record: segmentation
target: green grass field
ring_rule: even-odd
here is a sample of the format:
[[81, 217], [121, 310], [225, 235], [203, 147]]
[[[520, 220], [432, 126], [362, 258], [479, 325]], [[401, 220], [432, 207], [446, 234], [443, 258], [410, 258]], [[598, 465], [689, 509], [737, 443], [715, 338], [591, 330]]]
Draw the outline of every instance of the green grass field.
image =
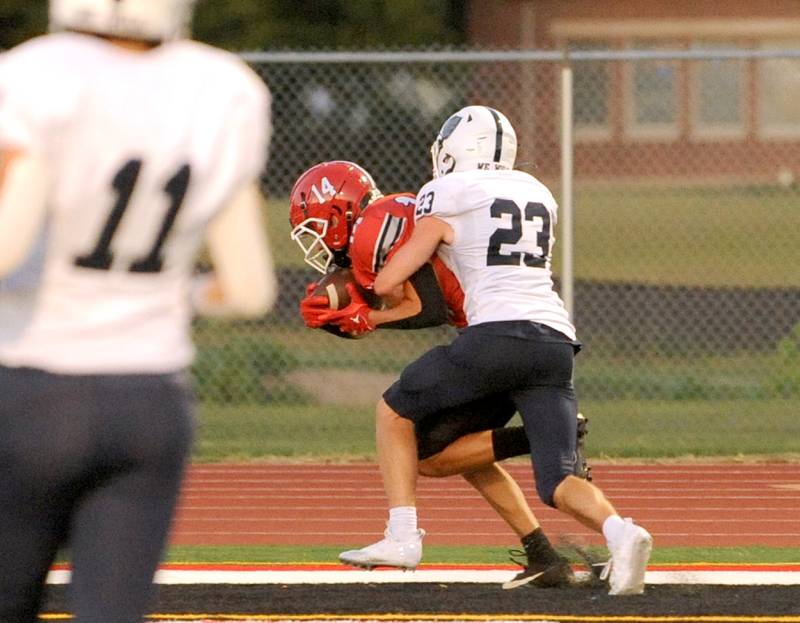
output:
[[[339, 546], [238, 546], [174, 547], [169, 550], [167, 561], [178, 563], [185, 562], [230, 563], [234, 562], [251, 563], [338, 563], [337, 553], [354, 546], [352, 543]], [[705, 548], [661, 548], [655, 547], [649, 564], [738, 563], [743, 564], [800, 563], [800, 548], [740, 547]], [[509, 564], [508, 549], [500, 547], [459, 547], [425, 546], [425, 564], [461, 563], [466, 564]], [[601, 558], [606, 555], [606, 549], [592, 547], [591, 552]], [[568, 557], [575, 562], [579, 562], [575, 555], [563, 550]], [[517, 548], [516, 544], [510, 542], [508, 547]]]
[[658, 284], [727, 287], [800, 287], [800, 247], [797, 233], [800, 229], [800, 213], [797, 189], [746, 186], [727, 188], [636, 188], [588, 189], [582, 193], [579, 186], [575, 192], [575, 272], [578, 279]]
[[[587, 452], [589, 457], [610, 458], [738, 457], [750, 455], [773, 455], [781, 459], [800, 458], [800, 419], [794, 402], [786, 400], [762, 401], [683, 401], [679, 403], [619, 400], [615, 401], [586, 401], [581, 409], [590, 419]], [[229, 406], [202, 405], [200, 412], [201, 426], [194, 459], [200, 462], [231, 460], [255, 460], [269, 458], [344, 460], [375, 458], [373, 409], [369, 406], [275, 405]]]

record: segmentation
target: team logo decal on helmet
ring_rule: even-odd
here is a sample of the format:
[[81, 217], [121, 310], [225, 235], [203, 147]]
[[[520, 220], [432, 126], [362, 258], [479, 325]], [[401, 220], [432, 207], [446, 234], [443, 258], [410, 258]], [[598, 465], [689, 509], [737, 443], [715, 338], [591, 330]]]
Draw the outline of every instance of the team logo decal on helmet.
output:
[[347, 251], [354, 224], [368, 204], [382, 196], [370, 174], [356, 163], [345, 161], [332, 161], [319, 164], [309, 169], [297, 180], [290, 196], [290, 222], [292, 226], [291, 237], [303, 250], [304, 261], [320, 272], [325, 273], [332, 262], [340, 266], [349, 266]]
[[516, 157], [517, 143], [515, 131], [506, 117], [495, 109], [483, 106], [469, 106], [460, 110], [446, 120], [431, 147], [433, 174], [435, 178], [452, 172], [479, 169], [513, 169]]

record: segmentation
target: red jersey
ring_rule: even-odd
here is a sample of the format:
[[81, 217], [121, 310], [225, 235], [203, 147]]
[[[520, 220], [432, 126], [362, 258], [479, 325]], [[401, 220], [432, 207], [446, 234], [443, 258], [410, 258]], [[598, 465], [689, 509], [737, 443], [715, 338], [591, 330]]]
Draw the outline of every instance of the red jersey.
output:
[[[349, 253], [352, 263], [352, 271], [359, 285], [372, 291], [377, 273], [391, 257], [410, 237], [414, 227], [415, 196], [407, 193], [386, 196], [376, 200], [364, 209], [355, 224], [349, 246]], [[460, 285], [454, 275], [435, 254], [430, 260], [447, 305], [449, 323], [457, 327], [463, 327], [467, 324], [464, 309], [464, 295]]]

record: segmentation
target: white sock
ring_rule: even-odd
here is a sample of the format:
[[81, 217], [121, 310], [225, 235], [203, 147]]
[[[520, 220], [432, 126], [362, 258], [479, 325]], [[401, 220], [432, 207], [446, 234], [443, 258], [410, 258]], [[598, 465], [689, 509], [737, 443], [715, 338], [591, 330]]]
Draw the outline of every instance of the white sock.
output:
[[602, 528], [603, 534], [608, 542], [613, 542], [619, 540], [624, 530], [626, 524], [622, 517], [618, 515], [610, 515], [604, 522]]
[[389, 512], [389, 531], [393, 538], [400, 541], [404, 541], [409, 540], [417, 535], [417, 516], [416, 507], [412, 506], [392, 507]]

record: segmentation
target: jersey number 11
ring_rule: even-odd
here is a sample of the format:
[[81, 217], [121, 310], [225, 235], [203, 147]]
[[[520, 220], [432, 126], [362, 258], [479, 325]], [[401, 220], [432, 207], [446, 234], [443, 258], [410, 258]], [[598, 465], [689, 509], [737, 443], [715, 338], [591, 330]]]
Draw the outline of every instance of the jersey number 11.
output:
[[[117, 194], [117, 199], [102, 230], [99, 238], [92, 252], [87, 255], [80, 256], [75, 259], [75, 266], [100, 270], [110, 270], [113, 260], [112, 241], [130, 201], [143, 164], [141, 160], [134, 159], [127, 162], [117, 173], [113, 179], [112, 186]], [[185, 197], [191, 174], [191, 167], [185, 163], [163, 188], [170, 200], [170, 204], [155, 240], [148, 253], [128, 267], [128, 272], [141, 273], [156, 273], [161, 271], [163, 266], [162, 248], [173, 225]]]

